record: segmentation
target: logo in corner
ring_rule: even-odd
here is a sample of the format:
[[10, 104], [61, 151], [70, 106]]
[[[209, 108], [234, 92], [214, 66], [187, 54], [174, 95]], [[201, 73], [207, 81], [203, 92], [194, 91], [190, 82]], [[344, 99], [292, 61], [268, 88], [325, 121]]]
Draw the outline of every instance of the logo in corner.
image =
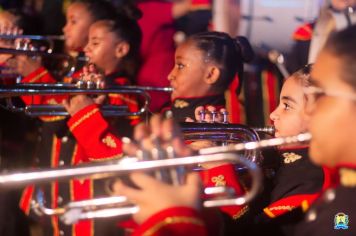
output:
[[334, 218], [334, 229], [348, 229], [349, 217], [344, 213], [337, 213]]

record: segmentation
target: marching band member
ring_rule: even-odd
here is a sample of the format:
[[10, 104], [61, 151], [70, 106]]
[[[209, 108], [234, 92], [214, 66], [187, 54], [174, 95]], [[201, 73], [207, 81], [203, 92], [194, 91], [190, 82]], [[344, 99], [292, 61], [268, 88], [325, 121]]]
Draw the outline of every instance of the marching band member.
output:
[[[252, 203], [247, 206], [238, 207], [234, 206], [230, 207], [222, 207], [221, 210], [231, 216], [232, 222], [227, 221], [226, 231], [226, 235], [235, 234], [242, 231], [245, 235], [258, 235], [262, 232], [270, 232], [277, 235], [283, 232], [283, 234], [290, 234], [293, 230], [293, 225], [302, 219], [299, 213], [292, 217], [289, 213], [294, 209], [302, 207], [305, 212], [313, 202], [319, 195], [321, 191], [330, 186], [331, 182], [330, 170], [316, 166], [310, 161], [308, 154], [308, 146], [294, 146], [279, 147], [279, 153], [281, 161], [272, 180], [272, 184], [265, 186], [262, 194]], [[275, 136], [278, 137], [296, 135], [307, 131], [307, 117], [305, 113], [305, 108], [306, 98], [303, 93], [303, 88], [309, 86], [309, 75], [310, 65], [298, 71], [285, 81], [280, 96], [280, 101], [279, 105], [270, 115], [276, 129]], [[207, 186], [229, 186], [234, 188], [237, 193], [243, 192], [238, 179], [234, 176], [235, 170], [232, 164], [208, 164], [206, 171], [202, 175]], [[200, 120], [200, 115], [195, 117]], [[303, 175], [299, 174], [303, 171]]]
[[242, 77], [243, 67], [243, 63], [252, 59], [253, 55], [251, 47], [246, 39], [239, 37], [235, 39], [231, 38], [228, 34], [220, 32], [203, 32], [191, 36], [177, 48], [175, 55], [175, 65], [168, 76], [168, 79], [173, 90], [171, 97], [171, 107], [163, 110], [170, 110], [174, 118], [178, 121], [184, 121], [188, 117], [194, 117], [194, 110], [197, 106], [204, 105], [213, 105], [220, 108], [225, 107], [225, 100], [224, 93], [237, 74], [240, 77]]
[[[326, 191], [324, 195], [309, 211], [304, 222], [297, 227], [294, 235], [354, 235], [354, 229], [350, 226], [352, 217], [356, 217], [352, 203], [355, 193], [355, 160], [353, 147], [356, 126], [354, 122], [356, 113], [354, 108], [356, 97], [355, 92], [356, 86], [353, 67], [356, 53], [355, 51], [356, 27], [353, 26], [334, 35], [327, 41], [326, 45], [317, 58], [312, 74], [311, 86], [305, 88], [306, 100], [305, 112], [311, 117], [308, 126], [313, 138], [310, 145], [311, 158], [314, 163], [331, 167], [339, 166], [340, 185], [333, 189]], [[174, 206], [170, 205], [162, 211], [157, 205], [156, 210], [149, 211], [140, 201], [137, 202], [141, 210], [136, 217], [141, 215], [143, 222], [137, 232], [144, 230], [150, 235], [161, 236], [168, 235], [169, 230], [174, 228], [175, 222], [171, 220], [179, 215], [179, 210], [168, 212], [171, 207], [186, 206], [186, 196], [176, 194], [174, 200], [178, 202]], [[151, 122], [151, 131], [157, 130], [155, 136], [167, 141], [174, 146], [177, 151], [189, 153], [181, 142], [169, 121], [163, 122]], [[132, 188], [119, 183], [115, 189], [118, 194], [129, 196], [130, 199], [144, 198], [142, 191], [138, 192]], [[203, 219], [196, 214], [193, 221], [186, 221], [184, 226], [193, 231], [198, 221]], [[124, 147], [128, 153], [135, 152], [135, 147], [130, 144]], [[144, 181], [137, 176], [132, 175], [136, 184], [145, 189], [139, 182]], [[198, 201], [197, 196], [188, 192], [187, 194]], [[192, 204], [189, 210], [200, 209]], [[325, 127], [334, 127], [338, 125], [336, 129], [325, 129]], [[185, 234], [175, 230], [177, 236]], [[206, 232], [200, 231], [200, 235], [207, 235]], [[167, 199], [171, 195], [166, 193]], [[163, 194], [159, 199], [163, 201]], [[156, 184], [152, 181], [150, 186]], [[195, 187], [200, 187], [196, 182]], [[204, 227], [203, 223], [198, 226]]]
[[[336, 167], [338, 171], [339, 185], [326, 191], [320, 199], [311, 208], [305, 218], [305, 221], [299, 225], [296, 235], [354, 235], [356, 232], [352, 219], [356, 219], [356, 211], [354, 201], [356, 194], [355, 181], [356, 167], [355, 150], [354, 152], [356, 126], [354, 121], [356, 114], [355, 106], [356, 96], [355, 60], [356, 56], [356, 26], [352, 26], [340, 32], [331, 36], [317, 58], [312, 73], [312, 86], [305, 91], [308, 98], [307, 110], [310, 115], [310, 131], [312, 135], [312, 140], [310, 144], [310, 153], [312, 161], [319, 165], [324, 165], [332, 168]], [[331, 127], [327, 130], [325, 127]]]
[[317, 54], [321, 49], [330, 33], [336, 30], [340, 30], [352, 24], [356, 24], [356, 16], [355, 11], [349, 12], [347, 8], [350, 7], [355, 9], [356, 5], [356, 1], [352, 0], [328, 0], [322, 8], [318, 17], [314, 22], [308, 22], [297, 28], [293, 34], [294, 43], [291, 51], [287, 59], [287, 66], [290, 71], [294, 71], [300, 68], [305, 64], [314, 62]]
[[[126, 15], [126, 11], [117, 13], [115, 8], [106, 1], [74, 1], [68, 8], [67, 15], [67, 25], [63, 28], [67, 47], [81, 52], [87, 43], [86, 52], [92, 61], [107, 75], [106, 82], [108, 86], [115, 84], [130, 84], [134, 71], [130, 70], [129, 65], [135, 57], [136, 48], [139, 48], [141, 33], [136, 20], [130, 16]], [[102, 117], [99, 107], [91, 102], [93, 100], [83, 95], [73, 97], [68, 101], [64, 101], [65, 106], [73, 117], [67, 121], [64, 117], [41, 117], [44, 122], [42, 128], [42, 137], [38, 156], [40, 167], [56, 167], [66, 165], [76, 165], [84, 162], [106, 160], [120, 157], [122, 152], [121, 141], [117, 142], [113, 137], [118, 136], [120, 131], [126, 130], [125, 135], [130, 131], [130, 123], [138, 121], [129, 120], [121, 124], [118, 120], [107, 121]], [[87, 179], [85, 180], [71, 180], [69, 184], [60, 184], [56, 182], [44, 188], [46, 201], [50, 207], [54, 208], [72, 200], [81, 200], [104, 194], [104, 184]], [[43, 222], [45, 235], [56, 235], [63, 234], [67, 235], [120, 234], [116, 228], [114, 223], [109, 221], [91, 220], [82, 221], [70, 226], [64, 225], [56, 216], [46, 218]], [[43, 73], [38, 74], [34, 73], [24, 78], [22, 82], [43, 83], [53, 83], [54, 80], [43, 67]], [[114, 104], [126, 104], [132, 111], [137, 109], [136, 101], [130, 96], [123, 96], [109, 95], [108, 102]], [[32, 186], [26, 189], [21, 200], [21, 207], [25, 212], [30, 213], [30, 202], [36, 189]], [[69, 96], [56, 96], [35, 96], [36, 103], [62, 104], [63, 99]], [[91, 77], [92, 68], [83, 71], [85, 78]], [[86, 102], [86, 110], [78, 106], [78, 100]], [[110, 122], [111, 126], [118, 127], [113, 131], [108, 128]], [[104, 97], [97, 97], [97, 102], [103, 102]], [[23, 99], [30, 103], [31, 97]], [[90, 118], [95, 118], [94, 123], [90, 123]], [[90, 38], [88, 43], [88, 33]]]

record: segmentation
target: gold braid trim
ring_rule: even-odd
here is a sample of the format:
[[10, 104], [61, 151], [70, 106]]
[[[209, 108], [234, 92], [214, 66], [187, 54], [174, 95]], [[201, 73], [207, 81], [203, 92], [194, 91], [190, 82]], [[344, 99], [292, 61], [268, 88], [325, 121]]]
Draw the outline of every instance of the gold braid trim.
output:
[[267, 207], [262, 210], [270, 217], [273, 218], [277, 217], [276, 216], [273, 212], [273, 211], [284, 210], [291, 211], [295, 208], [296, 208], [295, 206], [287, 205], [282, 205], [278, 206], [267, 208], [269, 207]]
[[44, 71], [37, 75], [29, 81], [29, 83], [33, 83], [36, 82], [42, 77], [48, 73], [47, 69], [46, 71], [45, 69]]
[[340, 178], [340, 182], [342, 186], [349, 187], [355, 187], [356, 185], [356, 170], [347, 168], [342, 168], [339, 170]]
[[45, 117], [40, 117], [41, 120], [45, 122], [52, 122], [62, 120], [63, 120], [67, 117], [61, 116], [53, 116], [47, 117], [47, 116]]
[[103, 157], [97, 158], [90, 157], [88, 158], [90, 161], [97, 162], [110, 160], [114, 160], [119, 159], [123, 157], [123, 154], [122, 153], [117, 155], [107, 157]]
[[143, 235], [144, 236], [149, 236], [153, 235], [158, 231], [165, 226], [173, 224], [181, 224], [179, 223], [187, 224], [191, 224], [200, 226], [204, 226], [204, 222], [201, 220], [197, 218], [193, 217], [167, 217], [162, 221], [158, 223], [146, 231]]
[[70, 129], [71, 132], [84, 121], [86, 120], [93, 115], [98, 112], [99, 112], [99, 108], [97, 108], [93, 109], [93, 110], [89, 112], [84, 115], [71, 126]]
[[236, 220], [243, 216], [249, 209], [249, 208], [247, 205], [245, 206], [239, 211], [234, 215], [231, 217], [235, 220]]
[[136, 100], [131, 98], [129, 98], [121, 94], [109, 94], [109, 97], [115, 98], [119, 98], [123, 101], [128, 103], [136, 105], [138, 104]]

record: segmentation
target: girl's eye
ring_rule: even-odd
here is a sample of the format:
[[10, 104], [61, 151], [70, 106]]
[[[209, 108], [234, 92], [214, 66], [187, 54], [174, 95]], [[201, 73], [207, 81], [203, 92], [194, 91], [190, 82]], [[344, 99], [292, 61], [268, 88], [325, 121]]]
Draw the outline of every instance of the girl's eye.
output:
[[181, 63], [177, 63], [176, 65], [178, 69], [179, 70], [181, 70], [186, 66]]
[[291, 106], [287, 103], [283, 103], [283, 109], [286, 110], [290, 110], [291, 108]]

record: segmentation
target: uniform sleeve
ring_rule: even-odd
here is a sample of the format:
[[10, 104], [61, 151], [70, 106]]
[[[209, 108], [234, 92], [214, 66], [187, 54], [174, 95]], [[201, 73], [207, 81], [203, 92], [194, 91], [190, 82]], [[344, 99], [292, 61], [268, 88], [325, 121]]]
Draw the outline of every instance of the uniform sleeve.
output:
[[82, 146], [86, 153], [88, 157], [88, 161], [93, 161], [98, 160], [118, 158], [122, 156], [122, 143], [120, 138], [113, 134], [110, 130], [108, 122], [104, 118], [101, 113], [99, 107], [95, 104], [93, 104], [84, 108], [71, 117], [67, 124], [70, 130], [76, 139], [78, 143]]
[[152, 216], [139, 226], [132, 236], [143, 236], [141, 235], [150, 236], [184, 236], [188, 235], [203, 236], [207, 236], [207, 231], [203, 220], [199, 213], [193, 209], [184, 207], [175, 207], [166, 209]]
[[[203, 171], [201, 175], [203, 181], [204, 187], [210, 187], [227, 186], [233, 188], [237, 196], [241, 196], [245, 192], [242, 187], [238, 180], [235, 170], [234, 165], [230, 164], [226, 164], [220, 166]], [[233, 219], [237, 219], [244, 215], [248, 209], [246, 205], [241, 206], [228, 206], [220, 207], [220, 210], [225, 213], [232, 217]]]
[[[61, 105], [63, 100], [67, 98], [69, 96], [65, 95], [34, 95], [30, 96], [21, 96], [21, 98], [27, 106], [28, 105]], [[21, 83], [55, 83], [56, 81], [50, 73], [44, 67], [40, 67], [40, 68], [36, 70], [27, 76], [22, 79]], [[55, 116], [42, 116], [39, 118], [43, 121], [53, 121], [63, 119], [63, 117]]]

